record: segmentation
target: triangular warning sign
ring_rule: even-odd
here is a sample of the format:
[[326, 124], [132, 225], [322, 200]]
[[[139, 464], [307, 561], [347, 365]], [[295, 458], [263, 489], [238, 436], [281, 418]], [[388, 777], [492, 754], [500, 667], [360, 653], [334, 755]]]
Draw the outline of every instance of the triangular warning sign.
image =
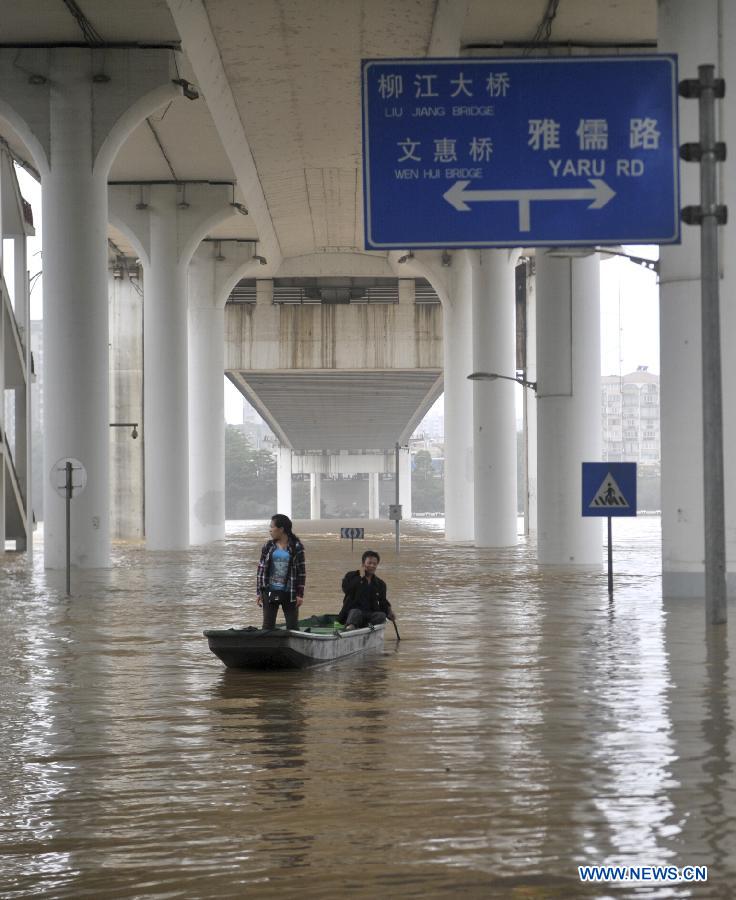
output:
[[589, 508], [628, 508], [629, 504], [620, 489], [613, 475], [609, 472], [604, 479], [589, 505]]

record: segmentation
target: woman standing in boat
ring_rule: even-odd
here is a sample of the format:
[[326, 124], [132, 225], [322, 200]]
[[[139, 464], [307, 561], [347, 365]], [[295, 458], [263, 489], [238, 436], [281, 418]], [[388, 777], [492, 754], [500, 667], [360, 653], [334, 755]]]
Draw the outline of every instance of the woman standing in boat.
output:
[[269, 629], [275, 626], [279, 605], [283, 610], [287, 628], [298, 631], [298, 609], [303, 603], [306, 578], [306, 569], [304, 548], [300, 540], [293, 534], [291, 518], [282, 514], [276, 514], [271, 519], [269, 531], [271, 539], [263, 545], [257, 572], [257, 604], [263, 608], [263, 629]]

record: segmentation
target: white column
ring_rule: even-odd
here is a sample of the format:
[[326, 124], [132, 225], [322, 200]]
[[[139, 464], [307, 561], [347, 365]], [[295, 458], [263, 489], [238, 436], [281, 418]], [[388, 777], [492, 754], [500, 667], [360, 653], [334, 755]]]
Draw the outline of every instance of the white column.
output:
[[[505, 378], [492, 381], [473, 381], [474, 477], [474, 540], [477, 547], [498, 547], [515, 545], [517, 541], [517, 465], [515, 396], [518, 386]], [[473, 371], [500, 374], [513, 379], [516, 371], [515, 299], [515, 254], [504, 250], [486, 250], [479, 253], [479, 265], [474, 269], [472, 310], [473, 334]]]
[[[660, 261], [661, 454], [662, 458], [662, 537], [663, 595], [668, 596], [704, 596], [703, 556], [704, 552], [701, 325], [700, 320], [700, 228], [682, 225], [682, 244], [661, 248]], [[660, 0], [658, 14], [658, 40], [661, 51], [678, 53], [678, 78], [697, 78], [699, 64], [715, 64], [717, 77], [729, 77], [728, 69], [736, 75], [728, 51], [721, 62], [718, 44], [729, 47], [728, 35], [734, 33], [732, 5], [706, 0], [694, 5], [684, 0]], [[731, 397], [736, 371], [736, 359], [726, 351], [722, 353], [723, 366], [724, 460], [726, 492], [727, 563], [733, 568], [735, 535], [734, 526], [736, 494], [734, 490], [733, 451], [736, 447], [736, 428]], [[728, 248], [733, 245], [733, 223], [718, 229], [721, 237], [721, 264], [724, 277], [720, 283], [722, 347], [727, 349], [736, 325], [728, 300], [733, 291]], [[698, 142], [698, 100], [679, 99], [680, 142]], [[681, 205], [699, 204], [699, 164], [680, 163]], [[731, 115], [722, 117], [720, 139], [729, 142], [729, 157], [736, 137]], [[734, 162], [729, 158], [723, 167], [722, 202], [733, 204], [729, 172]], [[732, 104], [729, 82], [725, 101], [717, 102], [720, 107]]]
[[380, 478], [379, 473], [369, 473], [368, 486], [369, 508], [368, 515], [369, 519], [379, 519], [380, 515]]
[[291, 448], [283, 447], [279, 447], [277, 458], [277, 508], [276, 512], [291, 517], [292, 513], [292, 452]]
[[229, 242], [218, 243], [202, 243], [193, 256], [188, 269], [189, 323], [189, 470], [190, 512], [189, 525], [190, 543], [200, 545], [223, 539], [225, 535], [225, 422], [224, 399], [225, 337], [225, 304], [231, 288], [252, 261], [252, 246]]
[[[107, 196], [106, 171], [94, 171], [92, 125], [88, 73], [80, 68], [77, 72], [67, 71], [60, 90], [57, 84], [51, 93], [50, 128], [54, 137], [52, 167], [42, 180], [44, 293], [43, 312], [44, 368], [44, 464], [47, 471], [58, 459], [77, 458], [87, 470], [87, 487], [71, 501], [71, 564], [86, 567], [110, 566], [109, 501], [109, 453], [107, 251]], [[44, 474], [44, 548], [46, 568], [64, 568], [66, 563], [65, 501], [50, 487], [49, 470]]]
[[412, 496], [411, 473], [411, 455], [409, 447], [400, 449], [399, 454], [399, 487], [400, 503], [402, 507], [402, 516], [404, 520], [412, 519]]
[[316, 520], [321, 518], [321, 474], [317, 472], [310, 473], [310, 519]]
[[541, 564], [596, 565], [602, 561], [602, 533], [600, 519], [581, 517], [581, 462], [600, 460], [601, 450], [599, 263], [597, 254], [581, 260], [551, 258], [543, 252], [537, 252], [537, 264], [538, 484], [538, 557]]
[[[76, 457], [87, 470], [87, 487], [71, 503], [71, 563], [85, 567], [104, 567], [110, 565], [109, 477], [107, 246], [107, 177], [118, 148], [140, 121], [180, 91], [173, 83], [172, 53], [164, 50], [107, 49], [103, 61], [94, 48], [51, 48], [29, 50], [0, 50], [0, 107], [29, 149], [42, 176], [44, 271], [46, 287], [44, 303], [44, 466], [48, 470], [59, 458]], [[45, 487], [44, 562], [49, 569], [65, 567], [65, 503], [52, 489], [47, 470], [43, 478]]]
[[203, 242], [193, 256], [188, 269], [189, 319], [189, 436], [190, 542], [199, 546], [225, 537], [225, 457], [224, 431], [225, 303], [232, 287], [252, 264], [252, 245], [229, 241], [220, 243]]
[[186, 264], [180, 261], [178, 252], [176, 192], [158, 191], [150, 210], [150, 261], [144, 271], [144, 373], [145, 507], [146, 546], [150, 550], [183, 549], [189, 545], [189, 475], [188, 408], [187, 297]]
[[453, 254], [452, 280], [448, 303], [443, 304], [444, 383], [444, 438], [445, 454], [444, 473], [445, 495], [445, 533], [447, 541], [472, 541], [474, 532], [473, 509], [473, 395], [472, 384], [466, 377], [471, 373], [472, 357], [472, 265], [478, 265], [473, 251], [463, 251]]
[[[148, 186], [143, 195], [136, 189], [118, 185], [110, 188], [111, 213], [115, 224], [136, 243], [144, 263], [144, 426], [146, 547], [151, 550], [186, 549], [190, 538], [189, 382], [188, 345], [188, 267], [197, 246], [208, 231], [231, 214], [229, 185], [198, 184], [181, 186], [171, 183]], [[213, 367], [221, 363], [220, 376], [224, 373], [224, 354], [221, 360], [211, 330], [219, 328], [211, 317], [201, 341], [194, 350], [209, 369], [202, 374], [205, 392], [213, 390]], [[217, 498], [201, 499], [211, 491], [201, 481], [196, 485], [205, 532], [197, 525], [196, 542], [225, 524], [213, 520], [219, 513]], [[197, 289], [197, 303], [216, 307], [214, 278], [209, 291]], [[197, 396], [197, 415], [214, 416], [223, 411], [217, 407], [204, 413], [205, 398]], [[198, 434], [197, 460], [218, 446], [203, 447]], [[212, 402], [221, 403], [221, 383]], [[190, 376], [196, 382], [201, 377], [198, 368]], [[220, 335], [224, 342], [224, 323]]]
[[224, 397], [223, 380], [225, 360], [224, 339], [224, 306], [215, 304], [214, 297], [196, 296], [192, 295], [189, 313], [189, 428], [190, 542], [196, 546], [225, 538], [225, 480]]

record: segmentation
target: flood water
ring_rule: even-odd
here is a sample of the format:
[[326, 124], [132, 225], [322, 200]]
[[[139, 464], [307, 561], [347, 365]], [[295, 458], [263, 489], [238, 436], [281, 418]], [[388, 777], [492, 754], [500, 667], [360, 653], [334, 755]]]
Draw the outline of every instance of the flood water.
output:
[[[468, 898], [732, 897], [736, 880], [736, 798], [734, 774], [734, 646], [736, 618], [706, 639], [702, 602], [661, 599], [658, 518], [614, 521], [616, 591], [610, 604], [605, 571], [538, 570], [530, 542], [500, 552], [443, 544], [441, 520], [404, 524], [401, 556], [396, 557], [390, 523], [362, 522], [370, 537], [365, 543], [339, 540], [339, 522], [297, 523], [309, 560], [305, 615], [338, 609], [340, 579], [367, 546], [379, 549], [402, 640], [387, 626], [384, 651], [301, 672], [228, 672], [209, 651], [201, 629], [259, 623], [253, 580], [266, 523], [231, 523], [225, 543], [180, 553], [147, 554], [140, 545], [115, 545], [113, 570], [74, 572], [71, 599], [64, 595], [64, 573], [44, 572], [40, 552], [32, 569], [12, 554], [1, 562], [0, 701], [3, 713], [0, 776], [0, 897], [243, 898], [434, 898], [462, 893]], [[581, 884], [578, 865], [708, 865], [707, 884]]]

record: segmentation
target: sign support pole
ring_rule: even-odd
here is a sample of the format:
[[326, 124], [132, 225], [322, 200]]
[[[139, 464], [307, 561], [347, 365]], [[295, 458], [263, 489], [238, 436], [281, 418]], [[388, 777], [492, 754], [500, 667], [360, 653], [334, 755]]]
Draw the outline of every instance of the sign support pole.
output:
[[700, 139], [702, 155], [700, 174], [702, 219], [701, 228], [701, 285], [703, 428], [704, 441], [705, 583], [706, 614], [711, 625], [726, 623], [726, 582], [722, 394], [719, 293], [718, 226], [716, 211], [715, 100], [713, 65], [699, 67], [701, 90], [699, 101]]
[[716, 141], [715, 100], [725, 95], [725, 81], [714, 78], [714, 65], [700, 65], [698, 69], [698, 79], [683, 80], [679, 86], [679, 96], [699, 99], [699, 144], [683, 144], [679, 151], [682, 159], [700, 163], [700, 207], [687, 206], [682, 211], [682, 219], [686, 224], [699, 225], [701, 229], [701, 332], [702, 377], [705, 594], [706, 622], [711, 625], [726, 624], [727, 614], [722, 400], [722, 382], [719, 289], [718, 225], [727, 221], [727, 209], [717, 202], [717, 163], [725, 159], [726, 149], [723, 143]]
[[66, 595], [71, 597], [70, 580], [71, 553], [70, 540], [70, 507], [73, 490], [73, 467], [71, 462], [67, 461], [65, 465], [66, 479], [66, 495], [65, 499], [66, 513]]
[[[399, 443], [396, 441], [395, 450], [395, 503], [398, 508], [400, 501], [400, 486], [399, 482], [400, 476], [399, 472], [400, 468], [400, 452]], [[395, 524], [396, 534], [396, 552], [398, 556], [400, 553], [400, 521], [397, 517]]]
[[636, 493], [637, 464], [633, 462], [582, 462], [582, 516], [606, 516], [607, 522], [607, 581], [609, 602], [613, 601], [613, 555], [612, 518], [622, 516], [637, 516]]

